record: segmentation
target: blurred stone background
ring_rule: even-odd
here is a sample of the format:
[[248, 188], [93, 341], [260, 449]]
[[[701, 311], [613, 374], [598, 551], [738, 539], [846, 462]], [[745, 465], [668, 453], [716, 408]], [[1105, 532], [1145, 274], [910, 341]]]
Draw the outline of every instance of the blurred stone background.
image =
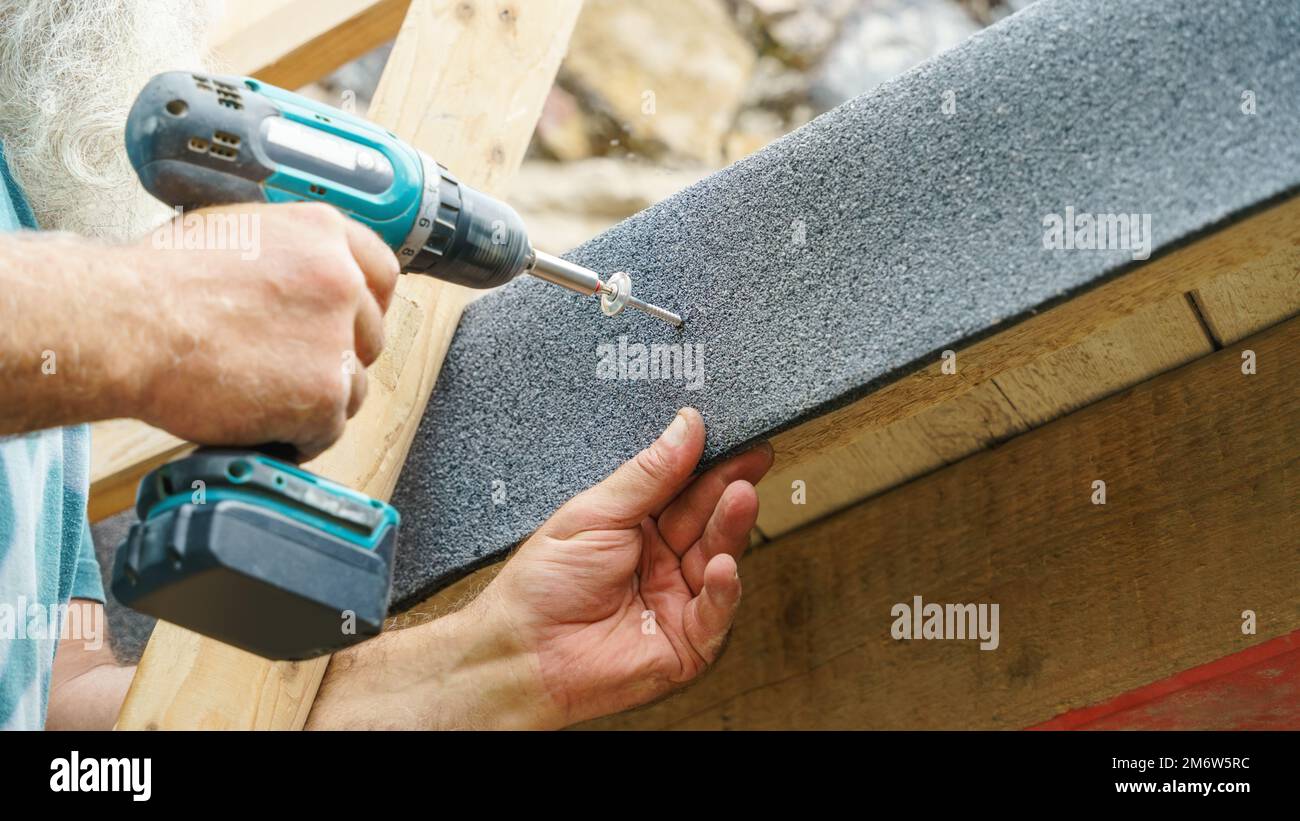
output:
[[[848, 99], [855, 97], [1027, 5], [1033, 0], [586, 0], [568, 55], [546, 105], [524, 165], [507, 197], [525, 218], [536, 245], [560, 254], [723, 166], [736, 161]], [[308, 92], [335, 106], [347, 91], [355, 93], [357, 113], [363, 116], [389, 52], [386, 46], [340, 69]]]

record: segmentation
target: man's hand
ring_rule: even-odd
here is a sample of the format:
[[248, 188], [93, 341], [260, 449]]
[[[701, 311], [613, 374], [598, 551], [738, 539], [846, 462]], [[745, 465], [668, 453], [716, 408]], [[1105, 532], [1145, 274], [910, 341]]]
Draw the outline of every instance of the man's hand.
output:
[[754, 486], [772, 465], [771, 446], [762, 445], [691, 479], [704, 447], [705, 427], [698, 411], [684, 408], [657, 441], [601, 483], [569, 501], [520, 548], [481, 597], [497, 612], [536, 661], [543, 689], [557, 710], [557, 724], [565, 725], [643, 704], [697, 677], [718, 657], [742, 596], [737, 561], [747, 547], [759, 506]]
[[346, 421], [359, 410], [366, 392], [366, 369], [379, 355], [383, 345], [383, 315], [390, 302], [400, 268], [395, 256], [373, 231], [326, 204], [245, 205], [192, 212], [185, 219], [229, 216], [259, 220], [259, 253], [247, 261], [247, 249], [157, 250], [150, 236], [126, 251], [131, 266], [140, 273], [162, 319], [160, 338], [151, 339], [162, 360], [140, 385], [138, 417], [183, 438], [205, 444], [252, 445], [270, 441], [294, 444], [307, 459], [321, 453], [341, 435]]
[[[340, 436], [346, 419], [358, 410], [366, 392], [366, 367], [379, 355], [383, 342], [382, 318], [391, 298], [400, 266], [391, 251], [371, 230], [324, 204], [281, 204], [198, 210], [131, 246], [108, 246], [68, 234], [34, 233], [0, 236], [0, 413], [0, 435], [119, 417], [139, 418], [183, 438], [210, 445], [294, 444], [306, 458], [319, 454]], [[176, 236], [203, 238], [202, 248], [172, 248]], [[230, 226], [244, 226], [233, 239]]]
[[308, 727], [466, 728], [471, 727], [556, 728], [637, 706], [673, 690], [702, 673], [719, 656], [742, 594], [736, 560], [746, 549], [759, 504], [753, 486], [772, 465], [772, 450], [764, 444], [691, 479], [704, 445], [704, 424], [698, 411], [685, 408], [653, 445], [603, 481], [565, 504], [510, 559], [493, 582], [464, 609], [422, 626], [392, 632], [335, 655], [309, 719]]

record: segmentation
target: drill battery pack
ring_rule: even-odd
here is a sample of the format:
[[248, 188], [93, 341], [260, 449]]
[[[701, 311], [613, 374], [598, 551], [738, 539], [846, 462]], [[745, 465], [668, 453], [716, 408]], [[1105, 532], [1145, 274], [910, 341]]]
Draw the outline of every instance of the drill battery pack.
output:
[[392, 506], [311, 474], [291, 464], [258, 452], [205, 449], [152, 471], [141, 484], [137, 500], [139, 520], [117, 552], [111, 589], [124, 605], [272, 660], [299, 660], [331, 653], [380, 633], [391, 593], [393, 556], [401, 517]]

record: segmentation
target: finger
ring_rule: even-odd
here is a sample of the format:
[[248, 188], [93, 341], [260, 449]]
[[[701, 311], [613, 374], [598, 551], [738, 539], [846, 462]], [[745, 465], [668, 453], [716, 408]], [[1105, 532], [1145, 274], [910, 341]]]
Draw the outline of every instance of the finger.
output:
[[367, 371], [363, 368], [355, 368], [350, 372], [351, 384], [347, 410], [347, 418], [352, 418], [358, 413], [363, 404], [368, 391], [368, 380]]
[[727, 554], [719, 554], [706, 567], [703, 589], [690, 601], [685, 609], [683, 627], [688, 641], [706, 663], [712, 663], [716, 659], [734, 619], [741, 595], [741, 586], [735, 559]]
[[754, 487], [746, 481], [738, 480], [727, 487], [712, 513], [702, 536], [681, 558], [681, 572], [693, 594], [698, 593], [704, 583], [705, 568], [715, 556], [722, 554], [730, 555], [738, 560], [748, 547], [750, 534], [756, 522], [759, 503]]
[[681, 489], [689, 479], [702, 454], [704, 442], [704, 424], [699, 412], [691, 407], [678, 412], [662, 435], [647, 448], [626, 462], [600, 483], [575, 497], [561, 509], [549, 524], [559, 532], [569, 531], [566, 535], [593, 527], [622, 528], [637, 525], [648, 516], [662, 509]]
[[[311, 416], [303, 420], [300, 434], [292, 439], [304, 461], [310, 461], [329, 449], [343, 434], [348, 419], [353, 413], [354, 394], [359, 391], [364, 400], [365, 386], [365, 369], [352, 369], [341, 367], [336, 371], [341, 393], [334, 401], [322, 402], [316, 406]], [[363, 384], [358, 388], [358, 375]]]
[[[336, 410], [315, 422], [305, 434], [301, 441], [294, 442], [302, 458], [301, 462], [307, 462], [317, 457], [324, 452], [340, 438], [346, 426], [347, 417]], [[348, 374], [340, 372], [341, 378], [349, 378]]]
[[369, 293], [363, 293], [361, 297], [356, 316], [354, 328], [354, 346], [356, 355], [364, 366], [369, 366], [378, 358], [382, 351], [384, 342], [384, 325], [382, 308]]
[[743, 480], [755, 485], [772, 466], [773, 452], [770, 444], [765, 442], [710, 469], [693, 481], [683, 493], [670, 503], [658, 519], [659, 530], [670, 546], [680, 555], [689, 548], [700, 538], [724, 491], [735, 481]]
[[383, 242], [375, 232], [365, 225], [354, 220], [346, 219], [348, 243], [352, 254], [365, 275], [368, 287], [374, 296], [381, 313], [386, 312], [391, 300], [400, 270], [400, 264], [390, 248]]

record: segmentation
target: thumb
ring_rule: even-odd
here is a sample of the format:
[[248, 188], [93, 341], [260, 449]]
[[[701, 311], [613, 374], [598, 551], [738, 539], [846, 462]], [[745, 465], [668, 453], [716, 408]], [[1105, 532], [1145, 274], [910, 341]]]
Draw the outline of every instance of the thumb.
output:
[[704, 441], [704, 423], [698, 411], [691, 407], [680, 410], [659, 438], [648, 447], [626, 462], [602, 482], [575, 497], [556, 514], [553, 524], [575, 532], [594, 527], [619, 528], [635, 526], [648, 516], [658, 514], [682, 489], [690, 479], [703, 451]]

